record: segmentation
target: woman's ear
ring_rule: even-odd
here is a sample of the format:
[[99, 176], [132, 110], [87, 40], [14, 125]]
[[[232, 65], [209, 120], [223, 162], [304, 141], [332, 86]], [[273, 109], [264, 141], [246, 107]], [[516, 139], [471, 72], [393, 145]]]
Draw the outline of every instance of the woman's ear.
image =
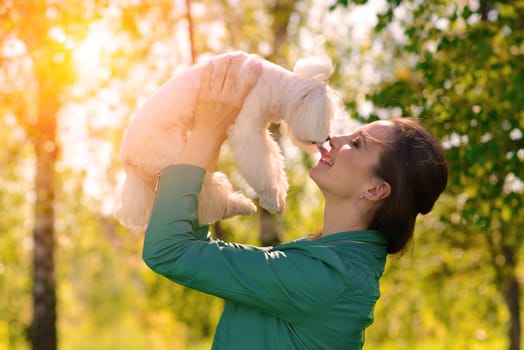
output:
[[363, 194], [364, 198], [371, 201], [378, 201], [386, 198], [390, 195], [391, 191], [391, 188], [389, 184], [385, 181], [381, 180], [376, 180], [378, 181], [375, 181], [372, 187], [367, 189]]

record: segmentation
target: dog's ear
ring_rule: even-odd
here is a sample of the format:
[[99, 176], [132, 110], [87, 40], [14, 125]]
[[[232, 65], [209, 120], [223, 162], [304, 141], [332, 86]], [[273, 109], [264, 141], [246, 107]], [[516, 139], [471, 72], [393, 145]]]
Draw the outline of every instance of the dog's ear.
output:
[[326, 81], [332, 74], [334, 69], [330, 57], [311, 57], [301, 59], [297, 61], [293, 69], [295, 75], [290, 93], [288, 97], [289, 104], [285, 118], [288, 128], [295, 139], [304, 144], [323, 141], [326, 139], [330, 131], [331, 122], [335, 116], [342, 115], [343, 105], [340, 95], [329, 86]]
[[296, 74], [303, 77], [314, 78], [323, 81], [327, 81], [334, 71], [334, 68], [331, 59], [328, 57], [312, 57], [308, 58], [303, 58], [298, 60], [295, 64], [293, 70]]

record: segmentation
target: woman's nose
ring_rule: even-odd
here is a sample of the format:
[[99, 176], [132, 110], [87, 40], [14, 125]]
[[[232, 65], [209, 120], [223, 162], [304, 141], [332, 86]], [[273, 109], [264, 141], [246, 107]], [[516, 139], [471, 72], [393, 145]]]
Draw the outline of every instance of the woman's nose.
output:
[[340, 147], [344, 143], [343, 139], [344, 140], [343, 136], [331, 136], [329, 142], [330, 148], [334, 148], [335, 149]]
[[331, 150], [330, 137], [328, 137], [323, 143], [319, 144], [317, 144], [317, 147], [322, 156], [323, 157], [327, 155]]

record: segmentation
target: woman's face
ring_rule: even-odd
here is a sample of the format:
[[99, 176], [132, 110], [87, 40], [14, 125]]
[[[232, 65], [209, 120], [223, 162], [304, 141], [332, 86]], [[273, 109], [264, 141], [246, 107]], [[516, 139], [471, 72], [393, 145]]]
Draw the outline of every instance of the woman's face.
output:
[[360, 128], [350, 135], [330, 137], [330, 151], [321, 156], [318, 164], [310, 170], [310, 177], [315, 181], [326, 197], [333, 196], [342, 199], [357, 198], [376, 183], [377, 179], [373, 169], [379, 163], [379, 158], [385, 144], [394, 137], [393, 123], [386, 121], [376, 121]]

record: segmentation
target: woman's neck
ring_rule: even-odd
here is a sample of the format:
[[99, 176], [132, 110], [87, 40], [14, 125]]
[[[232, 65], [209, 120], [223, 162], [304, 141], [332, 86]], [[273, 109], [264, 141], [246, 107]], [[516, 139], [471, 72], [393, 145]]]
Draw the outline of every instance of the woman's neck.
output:
[[322, 230], [324, 236], [336, 233], [349, 231], [364, 230], [368, 228], [368, 222], [361, 203], [351, 199], [344, 201], [339, 201], [335, 203], [330, 203], [326, 200], [326, 205], [324, 211], [324, 222]]

